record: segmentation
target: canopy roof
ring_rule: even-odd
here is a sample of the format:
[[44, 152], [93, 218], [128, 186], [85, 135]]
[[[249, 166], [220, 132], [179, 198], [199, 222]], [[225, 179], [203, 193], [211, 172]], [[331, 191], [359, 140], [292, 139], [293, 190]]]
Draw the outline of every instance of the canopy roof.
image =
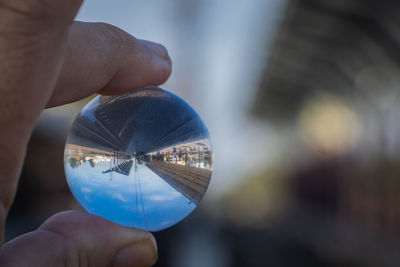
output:
[[185, 101], [171, 93], [156, 87], [143, 88], [132, 93], [119, 96], [107, 97], [99, 97], [95, 99], [80, 113], [75, 122], [72, 131], [69, 142], [81, 145], [96, 147], [112, 151], [124, 151], [130, 153], [147, 153], [156, 151], [165, 147], [200, 139], [208, 138], [208, 131], [201, 119], [198, 115]]

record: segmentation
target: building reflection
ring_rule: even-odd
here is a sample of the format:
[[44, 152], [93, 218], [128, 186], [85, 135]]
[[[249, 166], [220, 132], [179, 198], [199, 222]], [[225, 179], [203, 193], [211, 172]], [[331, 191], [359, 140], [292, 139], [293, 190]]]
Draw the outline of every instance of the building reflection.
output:
[[[66, 150], [66, 160], [71, 168], [75, 169], [85, 164], [89, 164], [93, 169], [100, 162], [109, 162], [109, 168], [102, 170], [101, 174], [111, 174], [114, 172], [122, 175], [129, 176], [132, 170], [139, 176], [138, 165], [145, 166], [175, 189], [186, 197], [192, 202], [196, 204], [201, 200], [205, 193], [209, 184], [212, 172], [212, 150], [208, 139], [201, 139], [193, 141], [187, 142], [170, 146], [154, 151], [147, 153], [141, 151], [137, 152], [109, 151], [102, 149], [97, 149], [75, 144], [68, 144]], [[109, 179], [112, 180], [112, 175]]]
[[154, 151], [149, 153], [144, 157], [146, 161], [146, 166], [165, 181], [172, 186], [186, 197], [196, 204], [201, 200], [205, 193], [211, 178], [212, 166], [212, 159], [211, 148], [208, 139], [203, 139], [167, 147], [156, 151]]
[[211, 154], [209, 141], [207, 139], [199, 140], [178, 145], [172, 146], [167, 147], [159, 150], [148, 153], [149, 160], [153, 161], [154, 160], [177, 164], [184, 166], [190, 166], [203, 169], [212, 170], [212, 154]]

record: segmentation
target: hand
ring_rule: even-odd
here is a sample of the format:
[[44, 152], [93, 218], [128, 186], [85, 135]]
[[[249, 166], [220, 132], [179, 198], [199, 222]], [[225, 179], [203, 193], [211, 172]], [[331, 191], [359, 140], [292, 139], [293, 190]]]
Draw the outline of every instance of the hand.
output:
[[[3, 241], [4, 225], [8, 211], [13, 201], [28, 141], [42, 108], [69, 103], [98, 91], [103, 94], [117, 94], [149, 85], [157, 85], [162, 83], [170, 76], [171, 64], [166, 48], [154, 43], [138, 40], [117, 28], [103, 23], [94, 23], [72, 22], [81, 4], [81, 0], [0, 0], [0, 137], [0, 237]], [[75, 211], [71, 211], [54, 215], [43, 224], [38, 230], [19, 237], [3, 245], [0, 251], [0, 266], [112, 266], [148, 266], [154, 263], [156, 256], [156, 244], [151, 234], [144, 231], [123, 227], [97, 216]]]

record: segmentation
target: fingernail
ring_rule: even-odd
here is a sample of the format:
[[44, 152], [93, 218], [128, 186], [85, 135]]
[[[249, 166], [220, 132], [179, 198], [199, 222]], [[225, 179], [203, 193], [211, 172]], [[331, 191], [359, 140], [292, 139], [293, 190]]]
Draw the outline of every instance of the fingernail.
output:
[[150, 238], [130, 245], [120, 250], [115, 259], [114, 267], [128, 267], [132, 266], [139, 267], [147, 267], [151, 266], [156, 262], [157, 258], [157, 247], [156, 242], [153, 236], [150, 236]]
[[171, 60], [170, 59], [168, 52], [168, 51], [163, 45], [145, 40], [138, 40], [141, 44], [145, 46], [149, 49], [155, 54], [167, 61]]

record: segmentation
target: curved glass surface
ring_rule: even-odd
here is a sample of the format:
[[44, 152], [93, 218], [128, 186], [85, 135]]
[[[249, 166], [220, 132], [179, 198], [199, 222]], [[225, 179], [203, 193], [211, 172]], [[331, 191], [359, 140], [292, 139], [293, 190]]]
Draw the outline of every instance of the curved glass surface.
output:
[[198, 204], [203, 197], [209, 184], [212, 172], [213, 154], [208, 130], [197, 113], [181, 98], [165, 90], [155, 87], [148, 87], [118, 96], [98, 96], [85, 106], [74, 122], [66, 143], [64, 159], [66, 177], [72, 193], [85, 210], [124, 225], [154, 231], [160, 230], [173, 225], [188, 215]]

